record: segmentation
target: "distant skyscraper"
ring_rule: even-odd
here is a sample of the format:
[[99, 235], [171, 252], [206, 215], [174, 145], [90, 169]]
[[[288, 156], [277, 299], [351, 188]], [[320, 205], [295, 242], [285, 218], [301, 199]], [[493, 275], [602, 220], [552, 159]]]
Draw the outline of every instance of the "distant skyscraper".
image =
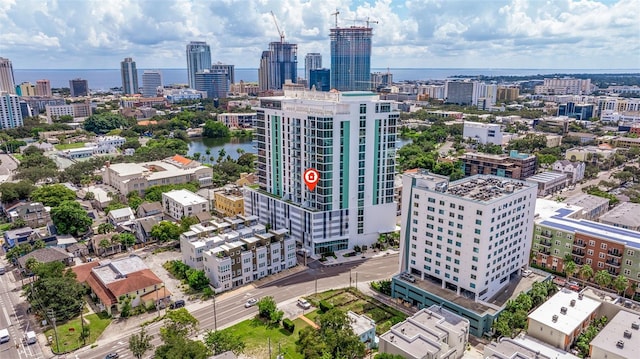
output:
[[187, 45], [186, 50], [188, 77], [189, 88], [195, 88], [195, 77], [196, 73], [211, 68], [211, 55], [210, 46], [206, 42], [192, 41]]
[[341, 91], [347, 91], [360, 90], [365, 91], [370, 89], [370, 65], [372, 46], [372, 29], [368, 27], [359, 27], [353, 26], [348, 28], [330, 28], [331, 65], [331, 88]]
[[36, 96], [52, 97], [52, 94], [50, 82], [50, 81], [46, 79], [36, 80]]
[[289, 80], [293, 83], [297, 83], [297, 44], [293, 44], [286, 42], [270, 42], [268, 51], [263, 52], [260, 65], [259, 76], [260, 86], [261, 90], [280, 90], [285, 81]]
[[229, 84], [228, 75], [225, 70], [212, 70], [209, 69], [196, 73], [195, 86], [195, 90], [207, 92], [207, 98], [226, 98], [229, 91]]
[[310, 80], [310, 71], [315, 69], [319, 69], [322, 68], [322, 57], [320, 53], [307, 53], [305, 57], [305, 78], [306, 80]]
[[6, 58], [0, 57], [0, 92], [7, 92], [13, 94], [15, 93], [15, 83], [13, 71], [12, 64], [10, 60]]
[[16, 92], [19, 96], [28, 97], [35, 96], [36, 94], [36, 89], [34, 85], [29, 82], [24, 82], [17, 86], [16, 87]]
[[309, 77], [309, 88], [312, 88], [314, 86], [317, 91], [330, 91], [330, 69], [311, 69]]
[[10, 94], [5, 92], [5, 93], [0, 94], [0, 129], [23, 127], [23, 118], [20, 103], [20, 97], [14, 94]]
[[160, 71], [152, 70], [145, 70], [142, 75], [143, 89], [142, 93], [144, 97], [157, 97], [157, 88], [162, 86], [162, 75]]
[[227, 78], [230, 84], [234, 84], [235, 82], [235, 67], [236, 66], [232, 65], [223, 64], [219, 62], [211, 66], [211, 70], [214, 72], [221, 71], [225, 72], [227, 74]]
[[123, 94], [136, 94], [139, 92], [138, 83], [136, 64], [131, 58], [125, 58], [121, 63], [122, 90]]
[[87, 80], [76, 78], [77, 79], [70, 80], [69, 83], [70, 89], [70, 93], [71, 97], [73, 97], [88, 96], [89, 92], [89, 89]]

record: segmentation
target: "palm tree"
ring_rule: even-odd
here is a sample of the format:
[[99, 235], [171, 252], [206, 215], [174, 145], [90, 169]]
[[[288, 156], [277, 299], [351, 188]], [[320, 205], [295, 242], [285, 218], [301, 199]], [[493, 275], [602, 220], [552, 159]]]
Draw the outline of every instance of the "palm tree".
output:
[[579, 274], [581, 279], [585, 281], [587, 281], [592, 277], [594, 273], [592, 268], [590, 265], [584, 264], [580, 269]]
[[576, 272], [577, 268], [578, 269], [576, 264], [572, 261], [569, 261], [564, 263], [563, 271], [567, 277], [568, 278], [572, 277]]
[[600, 287], [604, 287], [604, 288], [608, 287], [611, 283], [612, 279], [611, 274], [606, 270], [600, 270], [595, 274], [594, 279], [595, 283], [597, 283]]
[[99, 248], [100, 246], [103, 250], [103, 256], [106, 252], [106, 249], [111, 246], [111, 242], [107, 239], [102, 239], [99, 243]]
[[629, 286], [629, 281], [626, 277], [622, 275], [618, 275], [613, 281], [612, 284], [615, 290], [617, 291], [619, 295], [624, 295], [626, 291]]

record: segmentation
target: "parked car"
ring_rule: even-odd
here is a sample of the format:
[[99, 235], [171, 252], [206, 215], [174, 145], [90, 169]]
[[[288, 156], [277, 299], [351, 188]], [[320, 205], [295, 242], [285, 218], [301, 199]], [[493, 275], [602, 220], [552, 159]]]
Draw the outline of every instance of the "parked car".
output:
[[400, 275], [401, 279], [405, 280], [412, 283], [416, 283], [414, 282], [416, 281], [414, 276], [408, 273], [404, 272]]
[[253, 306], [257, 304], [258, 300], [254, 298], [249, 298], [245, 303], [245, 308], [248, 308]]
[[299, 298], [296, 304], [304, 309], [309, 309], [311, 308], [311, 304], [305, 299], [303, 298]]
[[170, 304], [169, 308], [172, 309], [176, 309], [184, 307], [186, 303], [185, 302], [184, 300], [178, 300]]

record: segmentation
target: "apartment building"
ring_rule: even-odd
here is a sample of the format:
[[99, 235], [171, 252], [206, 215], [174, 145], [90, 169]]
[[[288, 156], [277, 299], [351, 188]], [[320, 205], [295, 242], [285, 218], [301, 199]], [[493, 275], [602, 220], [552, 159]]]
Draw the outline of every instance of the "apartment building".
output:
[[255, 113], [221, 113], [223, 114], [218, 114], [217, 119], [220, 122], [224, 123], [228, 128], [232, 129], [251, 128], [255, 122], [257, 114]]
[[213, 210], [221, 216], [228, 217], [238, 215], [244, 215], [244, 199], [242, 191], [236, 187], [226, 186], [221, 189], [215, 191], [213, 201], [214, 205]]
[[617, 227], [584, 219], [579, 219], [582, 212], [582, 208], [549, 200], [538, 199], [536, 203], [536, 212], [533, 236], [531, 263], [543, 268], [547, 268], [559, 272], [563, 271], [565, 258], [570, 257], [577, 265], [590, 265], [595, 273], [602, 270], [607, 270], [612, 276], [623, 275], [628, 278], [631, 284], [640, 282], [640, 232]]
[[463, 137], [466, 139], [470, 139], [478, 141], [478, 143], [482, 144], [486, 144], [503, 145], [503, 137], [500, 124], [484, 123], [475, 122], [469, 121], [464, 121], [463, 130]]
[[469, 334], [469, 321], [441, 307], [435, 305], [421, 310], [404, 321], [394, 325], [390, 330], [380, 336], [379, 345], [379, 353], [399, 355], [405, 358], [416, 359], [458, 359], [464, 357]]
[[528, 316], [527, 334], [532, 337], [558, 348], [568, 350], [575, 340], [588, 326], [596, 317], [597, 311], [601, 303], [582, 294], [568, 289], [562, 289], [532, 312]]
[[507, 155], [498, 155], [479, 153], [466, 153], [458, 159], [462, 160], [465, 176], [470, 176], [480, 174], [487, 175], [491, 175], [508, 178], [523, 180], [534, 175], [537, 167], [537, 159], [535, 155], [523, 154], [513, 150]]
[[[380, 233], [395, 231], [396, 206], [394, 202], [394, 183], [396, 148], [396, 126], [399, 116], [392, 102], [380, 100], [376, 94], [368, 92], [325, 92], [284, 89], [284, 96], [261, 98], [256, 120], [256, 140], [258, 149], [257, 174], [259, 189], [246, 188], [244, 192], [245, 213], [259, 216], [261, 223], [268, 223], [277, 229], [287, 229], [293, 238], [315, 255], [349, 249], [357, 245], [370, 245], [376, 242]], [[302, 175], [310, 168], [317, 169], [319, 176], [316, 189], [308, 190]]]
[[125, 163], [111, 164], [107, 163], [102, 175], [104, 183], [111, 186], [124, 195], [134, 191], [143, 194], [146, 189], [152, 186], [171, 184], [179, 184], [191, 182], [198, 182], [201, 187], [211, 186], [212, 182], [213, 170], [209, 167], [203, 166], [197, 161], [191, 160], [179, 155], [174, 156], [163, 160], [141, 163]]
[[265, 226], [258, 223], [258, 216], [238, 216], [233, 218], [227, 217], [222, 220], [215, 220], [191, 226], [190, 230], [182, 234], [180, 239], [183, 262], [193, 268], [204, 270], [210, 281], [217, 291], [225, 291], [292, 267], [297, 264], [295, 240], [290, 237], [286, 230], [271, 230], [267, 231]]
[[[536, 196], [536, 185], [526, 182], [493, 176], [479, 175], [452, 182], [446, 177], [432, 174], [422, 170], [414, 170], [403, 174], [402, 221], [400, 252], [400, 270], [423, 280], [428, 280], [467, 298], [485, 301], [508, 285], [514, 273], [518, 273], [528, 262]], [[414, 285], [412, 291], [419, 292], [423, 290]], [[410, 297], [408, 301], [417, 301]]]
[[75, 119], [76, 118], [84, 118], [88, 117], [92, 114], [91, 105], [89, 102], [83, 102], [81, 103], [74, 103], [66, 105], [45, 105], [46, 116], [49, 121], [53, 121], [57, 119], [62, 116], [71, 116]]
[[162, 205], [164, 213], [175, 220], [179, 220], [184, 217], [191, 217], [201, 213], [210, 213], [209, 201], [202, 197], [186, 189], [180, 189], [162, 193]]

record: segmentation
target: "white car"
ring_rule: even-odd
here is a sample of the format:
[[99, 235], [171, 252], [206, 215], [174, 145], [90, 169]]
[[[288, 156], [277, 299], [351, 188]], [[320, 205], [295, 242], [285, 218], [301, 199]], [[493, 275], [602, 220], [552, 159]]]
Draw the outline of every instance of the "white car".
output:
[[311, 308], [311, 304], [305, 299], [301, 298], [297, 301], [298, 306], [302, 307], [304, 309], [309, 309]]
[[247, 300], [244, 306], [246, 307], [244, 308], [249, 308], [257, 304], [258, 300], [254, 298], [251, 298]]

